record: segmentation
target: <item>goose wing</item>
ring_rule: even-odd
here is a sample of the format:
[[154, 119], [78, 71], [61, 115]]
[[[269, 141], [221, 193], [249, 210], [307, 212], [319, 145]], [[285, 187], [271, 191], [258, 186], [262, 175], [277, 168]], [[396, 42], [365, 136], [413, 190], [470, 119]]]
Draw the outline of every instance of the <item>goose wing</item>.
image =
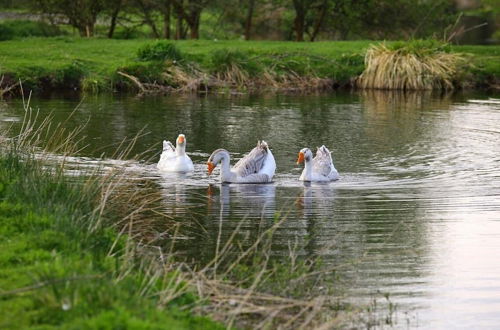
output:
[[233, 166], [233, 170], [238, 176], [242, 177], [246, 177], [250, 175], [258, 173], [263, 167], [268, 153], [268, 145], [263, 141], [259, 141], [256, 147], [251, 150], [250, 153], [241, 159]]
[[162, 160], [176, 156], [176, 152], [175, 154], [176, 149], [174, 145], [169, 141], [165, 141], [164, 139], [163, 144], [163, 151], [160, 159]]
[[329, 176], [332, 170], [332, 164], [333, 164], [330, 152], [327, 147], [323, 145], [323, 146], [317, 149], [316, 155], [313, 159], [313, 171], [318, 174], [325, 176]]
[[163, 144], [163, 152], [175, 152], [175, 146], [169, 141], [165, 141], [164, 139]]

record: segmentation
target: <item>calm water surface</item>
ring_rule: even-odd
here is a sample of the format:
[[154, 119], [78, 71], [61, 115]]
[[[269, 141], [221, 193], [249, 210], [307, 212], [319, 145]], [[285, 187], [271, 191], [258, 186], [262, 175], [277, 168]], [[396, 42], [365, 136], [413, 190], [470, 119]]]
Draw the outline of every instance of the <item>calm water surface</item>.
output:
[[[103, 155], [111, 166], [118, 166], [109, 159], [120, 142], [135, 135], [143, 129], [147, 134], [140, 138], [132, 153], [142, 153], [141, 161], [132, 163], [135, 172], [154, 181], [164, 197], [165, 212], [187, 223], [190, 230], [179, 245], [180, 252], [199, 263], [213, 258], [220, 224], [224, 240], [238, 227], [242, 235], [251, 241], [266, 225], [272, 224], [276, 213], [288, 216], [285, 225], [277, 233], [273, 251], [276, 256], [287, 255], [290, 244], [297, 244], [299, 254], [306, 256], [322, 255], [326, 265], [350, 265], [337, 273], [349, 296], [364, 301], [387, 294], [399, 309], [399, 327], [450, 328], [500, 328], [500, 108], [499, 95], [465, 94], [450, 96], [372, 92], [368, 93], [343, 93], [315, 96], [177, 96], [150, 98], [103, 96], [79, 98], [34, 98], [31, 105], [40, 109], [40, 119], [52, 113], [56, 121], [62, 122], [77, 105], [76, 113], [64, 124], [72, 128], [88, 121], [84, 132], [88, 146], [74, 161], [85, 164], [101, 163]], [[220, 185], [215, 177], [207, 178], [205, 163], [213, 149], [226, 148], [236, 161], [253, 147], [259, 138], [268, 141], [274, 153], [278, 167], [274, 183], [265, 185]], [[297, 181], [302, 169], [294, 164], [298, 151], [304, 147], [315, 148], [323, 144], [330, 148], [341, 179], [330, 184], [305, 185]], [[196, 172], [187, 178], [159, 173], [153, 163], [158, 160], [162, 139], [174, 140], [179, 133], [186, 133], [189, 153], [195, 163]], [[0, 105], [0, 121], [5, 125], [18, 125], [23, 113], [21, 100], [11, 100]]]

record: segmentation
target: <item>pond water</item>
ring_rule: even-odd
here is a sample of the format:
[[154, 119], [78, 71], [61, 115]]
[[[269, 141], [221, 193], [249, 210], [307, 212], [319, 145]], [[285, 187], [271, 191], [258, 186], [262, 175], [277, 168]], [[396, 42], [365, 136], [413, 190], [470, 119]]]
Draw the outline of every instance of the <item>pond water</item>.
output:
[[[120, 164], [109, 159], [121, 141], [144, 131], [131, 153], [141, 153], [140, 161], [133, 161], [135, 172], [154, 181], [164, 197], [165, 212], [189, 224], [192, 229], [178, 247], [183, 254], [199, 263], [213, 258], [220, 227], [225, 239], [236, 229], [247, 238], [257, 235], [265, 224], [272, 224], [277, 213], [287, 217], [284, 226], [278, 231], [272, 248], [274, 256], [287, 255], [290, 244], [297, 244], [299, 254], [305, 256], [321, 255], [325, 263], [335, 265], [350, 264], [336, 273], [351, 298], [365, 300], [387, 294], [398, 309], [400, 321], [396, 327], [455, 328], [500, 328], [500, 106], [499, 95], [472, 94], [434, 95], [427, 93], [406, 94], [381, 92], [353, 93], [340, 92], [324, 95], [264, 95], [176, 96], [143, 98], [109, 95], [78, 97], [32, 98], [31, 106], [40, 109], [39, 119], [52, 113], [55, 121], [72, 128], [87, 122], [84, 132], [87, 146], [73, 162], [95, 164], [104, 155], [108, 164]], [[250, 150], [260, 138], [266, 140], [272, 148], [277, 164], [277, 174], [272, 185], [219, 185], [217, 176], [207, 177], [205, 161], [214, 149], [223, 148], [229, 150], [234, 161]], [[305, 146], [314, 149], [324, 144], [331, 149], [335, 165], [341, 175], [340, 180], [329, 184], [304, 184], [298, 181], [301, 170], [295, 163], [298, 151]], [[188, 177], [160, 174], [155, 167], [163, 139], [174, 141], [178, 133], [186, 133], [189, 153], [195, 164], [196, 172]], [[19, 125], [23, 113], [21, 100], [9, 100], [0, 105], [0, 121], [5, 125]], [[68, 121], [67, 116], [76, 108], [76, 112]]]

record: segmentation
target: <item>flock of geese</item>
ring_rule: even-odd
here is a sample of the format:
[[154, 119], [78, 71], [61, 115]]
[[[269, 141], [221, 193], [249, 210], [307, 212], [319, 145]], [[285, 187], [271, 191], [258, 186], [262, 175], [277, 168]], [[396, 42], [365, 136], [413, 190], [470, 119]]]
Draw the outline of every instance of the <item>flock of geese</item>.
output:
[[[220, 163], [221, 167], [220, 176], [221, 182], [228, 183], [267, 183], [271, 182], [275, 173], [276, 167], [275, 159], [268, 145], [265, 141], [258, 141], [257, 146], [241, 159], [231, 168], [230, 163], [230, 155], [228, 151], [224, 149], [217, 149], [210, 156], [207, 162], [208, 170], [210, 176], [215, 167]], [[334, 167], [330, 151], [324, 145], [317, 149], [314, 159], [312, 151], [308, 148], [301, 149], [298, 155], [297, 164], [304, 163], [304, 168], [299, 180], [306, 181], [331, 181], [339, 179], [338, 171]], [[157, 166], [159, 170], [169, 172], [176, 172], [185, 173], [194, 171], [193, 162], [186, 153], [186, 138], [184, 134], [180, 134], [177, 138], [175, 147], [170, 141], [163, 141], [163, 151]]]

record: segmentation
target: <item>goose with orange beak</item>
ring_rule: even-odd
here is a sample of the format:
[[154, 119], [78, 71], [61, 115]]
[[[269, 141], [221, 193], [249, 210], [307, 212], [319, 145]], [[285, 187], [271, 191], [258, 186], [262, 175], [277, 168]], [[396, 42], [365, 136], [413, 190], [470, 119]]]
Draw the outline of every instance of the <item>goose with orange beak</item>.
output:
[[162, 171], [169, 172], [177, 172], [184, 173], [193, 171], [194, 169], [193, 163], [189, 156], [186, 153], [186, 138], [184, 134], [179, 134], [176, 140], [176, 147], [169, 141], [163, 141], [163, 151], [160, 157], [160, 160], [157, 165], [157, 168]]
[[309, 181], [320, 182], [331, 181], [339, 179], [339, 174], [333, 164], [331, 153], [325, 145], [324, 145], [317, 149], [316, 155], [313, 159], [313, 152], [308, 148], [301, 149], [298, 155], [297, 164], [304, 163], [304, 168], [300, 177], [299, 180], [304, 181]]
[[212, 153], [207, 162], [208, 174], [211, 175], [213, 171], [219, 163], [221, 163], [220, 178], [221, 182], [234, 183], [271, 183], [276, 169], [276, 165], [274, 157], [266, 142], [264, 141], [258, 141], [257, 146], [250, 151], [250, 153], [241, 159], [231, 168], [230, 165], [230, 155], [228, 151], [224, 149], [217, 149]]

